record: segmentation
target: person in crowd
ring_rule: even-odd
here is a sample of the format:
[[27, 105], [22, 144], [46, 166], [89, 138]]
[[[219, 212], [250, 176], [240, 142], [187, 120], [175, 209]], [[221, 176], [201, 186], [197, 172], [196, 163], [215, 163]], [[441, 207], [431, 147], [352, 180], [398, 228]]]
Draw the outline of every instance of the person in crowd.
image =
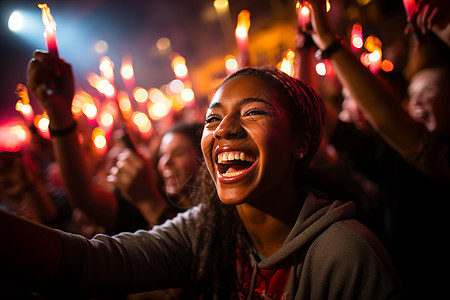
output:
[[35, 222], [52, 226], [57, 218], [57, 210], [46, 190], [43, 181], [39, 179], [37, 162], [27, 153], [19, 151], [17, 152], [0, 152], [0, 205], [5, 209], [29, 219]]
[[359, 107], [365, 112], [371, 124], [395, 150], [399, 152], [404, 158], [423, 172], [446, 187], [450, 186], [450, 168], [445, 154], [448, 148], [444, 140], [432, 134], [421, 124], [412, 119], [402, 108], [388, 89], [366, 68], [360, 62], [347, 48], [343, 46], [342, 39], [333, 32], [326, 15], [323, 11], [323, 1], [310, 1], [314, 12], [312, 19], [314, 29], [312, 36], [316, 44], [321, 50], [321, 56], [330, 60], [337, 75], [341, 82], [358, 102]]
[[[399, 101], [383, 82], [363, 66], [333, 31], [325, 11], [325, 1], [315, 0], [310, 2], [312, 10], [312, 37], [321, 51], [323, 58], [329, 59], [339, 79], [367, 118], [373, 128], [395, 152], [376, 160], [381, 164], [379, 168], [373, 169], [384, 171], [379, 178], [384, 180], [381, 185], [387, 193], [384, 198], [391, 202], [385, 203], [384, 217], [387, 226], [395, 263], [411, 298], [423, 299], [438, 296], [444, 291], [442, 278], [439, 274], [439, 267], [445, 260], [445, 251], [435, 244], [445, 232], [446, 226], [441, 207], [446, 204], [441, 200], [449, 198], [450, 175], [449, 150], [450, 152], [448, 119], [441, 117], [450, 113], [448, 100], [450, 94], [445, 79], [448, 73], [448, 67], [443, 63], [439, 71], [429, 68], [416, 74], [409, 83], [409, 113], [401, 106]], [[426, 261], [411, 262], [411, 257], [427, 257]], [[425, 231], [431, 233], [418, 240], [417, 233]]]
[[[354, 211], [354, 203], [328, 200], [301, 187], [296, 178], [312, 159], [320, 144], [324, 119], [324, 105], [318, 96], [305, 84], [274, 68], [248, 68], [236, 72], [226, 80], [216, 92], [207, 111], [201, 145], [210, 180], [205, 180], [200, 194], [202, 203], [150, 230], [119, 234], [114, 236], [98, 235], [91, 240], [75, 235], [39, 226], [4, 212], [0, 212], [0, 238], [5, 246], [0, 249], [1, 277], [56, 293], [99, 296], [172, 287], [193, 286], [202, 299], [251, 299], [260, 297], [310, 299], [401, 299], [402, 288], [388, 254], [374, 234], [364, 225], [352, 218]], [[48, 113], [53, 134], [59, 159], [76, 139], [75, 134], [68, 134], [74, 127], [70, 106], [73, 95], [73, 82], [70, 65], [41, 53], [36, 53], [29, 67], [29, 85]], [[58, 89], [59, 93], [48, 93], [48, 89]], [[58, 86], [52, 75], [58, 74]]]
[[[163, 135], [158, 148], [156, 163], [157, 176], [161, 177], [163, 184], [163, 193], [169, 204], [166, 210], [159, 217], [158, 223], [162, 223], [168, 216], [173, 217], [176, 212], [184, 210], [195, 204], [191, 197], [195, 198], [196, 176], [203, 159], [200, 146], [200, 142], [203, 124], [196, 122], [188, 122], [182, 121], [177, 123], [169, 128]], [[144, 215], [149, 214], [148, 220], [153, 212], [147, 210], [148, 204], [152, 202], [152, 199], [147, 199], [148, 195], [152, 195], [146, 190], [151, 186], [147, 183], [152, 179], [149, 176], [149, 167], [141, 156], [129, 149], [124, 149], [118, 156], [117, 164], [111, 169], [111, 174], [108, 178], [128, 201], [132, 202]]]

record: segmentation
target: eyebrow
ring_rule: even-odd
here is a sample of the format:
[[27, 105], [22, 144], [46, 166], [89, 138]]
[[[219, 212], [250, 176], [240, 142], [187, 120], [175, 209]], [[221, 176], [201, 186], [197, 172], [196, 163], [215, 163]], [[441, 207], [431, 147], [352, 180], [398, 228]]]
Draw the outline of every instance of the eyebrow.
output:
[[[250, 97], [249, 98], [245, 98], [239, 101], [239, 105], [241, 106], [250, 103], [257, 102], [266, 104], [274, 108], [275, 110], [275, 106], [273, 104], [266, 100], [260, 98], [256, 98]], [[209, 107], [209, 109], [216, 108], [223, 108], [223, 106], [222, 104], [218, 102], [213, 102]]]

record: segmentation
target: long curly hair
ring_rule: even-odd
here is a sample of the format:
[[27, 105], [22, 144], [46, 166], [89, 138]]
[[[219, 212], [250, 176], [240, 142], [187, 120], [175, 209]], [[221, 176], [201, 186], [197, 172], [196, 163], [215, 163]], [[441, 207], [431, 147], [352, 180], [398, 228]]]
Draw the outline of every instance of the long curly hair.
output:
[[[213, 182], [206, 166], [202, 166], [197, 177], [201, 192], [199, 201], [204, 205], [204, 214], [202, 220], [197, 224], [195, 236], [198, 250], [194, 258], [192, 275], [198, 291], [202, 294], [204, 299], [229, 299], [231, 294], [235, 292], [236, 270], [236, 246], [245, 252], [250, 252], [253, 247], [250, 238], [241, 221], [234, 206], [226, 205], [221, 202], [218, 196]], [[304, 169], [312, 159], [320, 144], [324, 122], [325, 109], [322, 101], [311, 88], [299, 80], [293, 78], [274, 68], [265, 67], [263, 68], [248, 68], [240, 70], [226, 79], [224, 83], [233, 78], [244, 76], [254, 76], [265, 80], [267, 84], [279, 90], [283, 96], [288, 99], [288, 110], [292, 119], [294, 129], [298, 132], [308, 132], [311, 136], [309, 152], [301, 162], [296, 165], [296, 169]]]

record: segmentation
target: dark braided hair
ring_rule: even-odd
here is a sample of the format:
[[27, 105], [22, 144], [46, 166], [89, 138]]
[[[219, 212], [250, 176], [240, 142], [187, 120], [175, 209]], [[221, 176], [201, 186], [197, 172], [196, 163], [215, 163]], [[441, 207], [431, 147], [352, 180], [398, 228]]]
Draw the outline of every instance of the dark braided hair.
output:
[[[193, 264], [193, 278], [199, 292], [207, 299], [229, 299], [231, 293], [235, 292], [236, 268], [236, 245], [243, 251], [250, 251], [252, 243], [240, 219], [234, 206], [223, 204], [220, 200], [210, 175], [207, 170], [206, 166], [202, 166], [197, 177], [201, 190], [201, 197], [200, 202], [204, 204], [203, 219], [197, 225], [195, 234], [196, 238], [197, 248]], [[308, 132], [311, 136], [309, 151], [303, 160], [297, 160], [301, 163], [295, 169], [302, 169], [311, 161], [321, 142], [325, 111], [324, 104], [311, 88], [299, 80], [293, 78], [274, 68], [266, 67], [262, 68], [248, 68], [240, 70], [226, 79], [224, 83], [233, 78], [244, 76], [253, 76], [262, 79], [280, 91], [286, 99], [295, 132]]]

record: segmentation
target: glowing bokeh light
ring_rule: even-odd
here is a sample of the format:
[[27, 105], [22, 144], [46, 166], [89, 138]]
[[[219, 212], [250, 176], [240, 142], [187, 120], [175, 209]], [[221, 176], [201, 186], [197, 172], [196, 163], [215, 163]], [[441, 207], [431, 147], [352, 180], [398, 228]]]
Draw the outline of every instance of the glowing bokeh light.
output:
[[162, 37], [158, 39], [156, 43], [156, 46], [159, 51], [165, 51], [169, 50], [171, 46], [171, 42], [169, 38], [165, 37]]
[[386, 72], [390, 72], [394, 70], [394, 65], [392, 61], [386, 59], [381, 62], [381, 69]]
[[132, 66], [130, 65], [125, 65], [121, 67], [120, 73], [123, 78], [128, 80], [132, 78], [134, 75], [134, 71]]
[[168, 101], [163, 101], [156, 103], [149, 103], [148, 110], [149, 115], [152, 119], [157, 120], [162, 118], [168, 115], [170, 111], [171, 107], [170, 101], [166, 100]]
[[228, 0], [215, 0], [213, 3], [215, 9], [219, 11], [221, 11], [227, 9], [229, 6]]
[[18, 11], [14, 11], [10, 16], [8, 20], [8, 27], [11, 31], [15, 32], [19, 32], [24, 26], [24, 18], [22, 13]]
[[107, 149], [107, 140], [105, 136], [105, 132], [99, 127], [95, 127], [97, 128], [94, 128], [91, 135], [91, 139], [98, 154], [102, 155], [106, 153]]
[[151, 102], [156, 103], [160, 102], [165, 100], [166, 98], [162, 91], [156, 88], [151, 88], [149, 91], [149, 98]]
[[236, 59], [233, 55], [229, 55], [225, 57], [225, 65], [227, 73], [227, 74], [231, 74], [238, 70], [238, 63]]
[[138, 103], [142, 103], [146, 102], [148, 98], [148, 94], [147, 90], [141, 87], [136, 87], [133, 91], [133, 96]]
[[190, 88], [185, 88], [181, 93], [181, 98], [182, 98], [184, 102], [190, 102], [194, 100], [195, 96], [194, 91]]
[[321, 76], [325, 76], [327, 72], [326, 66], [325, 63], [321, 62], [317, 63], [315, 67], [317, 74]]
[[85, 114], [87, 118], [91, 119], [91, 120], [95, 118], [97, 114], [97, 107], [92, 103], [88, 103], [84, 105], [82, 109], [84, 114]]
[[113, 117], [111, 113], [107, 112], [102, 112], [100, 115], [100, 122], [102, 126], [109, 127], [113, 125], [114, 118]]
[[184, 84], [181, 80], [177, 79], [173, 80], [169, 83], [169, 89], [171, 93], [176, 94], [177, 94], [182, 92], [184, 88]]
[[132, 119], [133, 123], [138, 127], [139, 132], [145, 136], [149, 136], [150, 135], [152, 130], [152, 126], [151, 122], [147, 116], [147, 115], [142, 112], [136, 112], [132, 114]]
[[26, 142], [28, 138], [28, 133], [22, 125], [14, 125], [15, 123], [11, 122], [11, 123], [0, 125], [0, 151], [10, 151], [12, 152], [19, 151]]
[[108, 50], [109, 46], [107, 42], [103, 40], [97, 40], [99, 41], [95, 42], [93, 47], [95, 52], [99, 54], [103, 54]]

